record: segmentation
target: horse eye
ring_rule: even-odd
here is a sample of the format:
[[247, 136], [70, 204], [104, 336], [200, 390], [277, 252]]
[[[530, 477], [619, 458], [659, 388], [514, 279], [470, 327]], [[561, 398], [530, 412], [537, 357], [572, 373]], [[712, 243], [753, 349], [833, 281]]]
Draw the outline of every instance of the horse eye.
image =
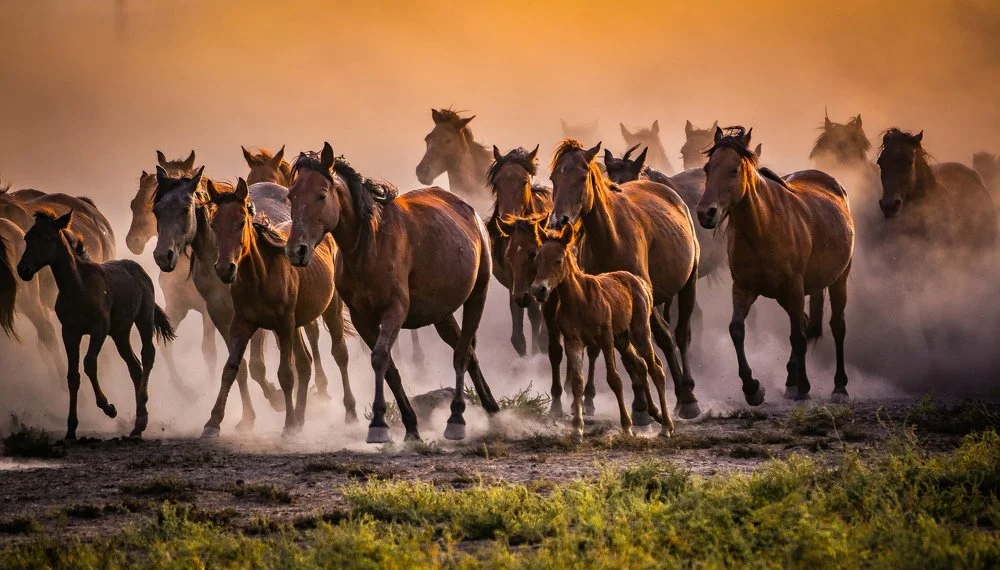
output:
[[324, 201], [326, 198], [328, 193], [324, 192], [320, 194], [318, 198], [319, 201]]

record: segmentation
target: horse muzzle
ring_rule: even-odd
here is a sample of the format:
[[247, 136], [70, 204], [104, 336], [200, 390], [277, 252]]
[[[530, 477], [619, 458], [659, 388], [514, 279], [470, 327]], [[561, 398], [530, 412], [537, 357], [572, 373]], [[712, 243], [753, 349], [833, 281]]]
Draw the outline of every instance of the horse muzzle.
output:
[[518, 295], [514, 295], [515, 302], [519, 307], [524, 308], [528, 308], [532, 301], [532, 297], [527, 291], [522, 294]]
[[313, 249], [303, 243], [293, 246], [290, 242], [286, 247], [286, 255], [290, 261], [294, 266], [303, 267], [307, 266], [310, 262], [312, 257]]
[[552, 290], [545, 284], [540, 284], [536, 285], [532, 288], [532, 293], [534, 297], [538, 302], [543, 303], [547, 300]]
[[422, 165], [422, 164], [417, 166], [416, 171], [416, 176], [418, 180], [421, 184], [428, 185], [432, 184], [435, 177], [431, 175], [430, 170]]
[[22, 262], [17, 265], [17, 273], [21, 280], [26, 282], [31, 280], [38, 270], [39, 269], [31, 264], [27, 264], [22, 261]]
[[890, 219], [896, 217], [901, 212], [903, 205], [903, 201], [897, 198], [893, 201], [879, 200], [879, 205], [885, 218]]
[[227, 284], [230, 284], [234, 282], [236, 277], [238, 267], [236, 263], [221, 261], [215, 264], [215, 269], [220, 280]]
[[179, 257], [175, 249], [171, 248], [163, 251], [158, 250], [154, 252], [154, 261], [161, 270], [165, 272], [171, 272], [176, 268]]
[[706, 208], [699, 208], [697, 215], [700, 225], [706, 229], [715, 229], [719, 225], [721, 218], [721, 213], [719, 208], [713, 205]]

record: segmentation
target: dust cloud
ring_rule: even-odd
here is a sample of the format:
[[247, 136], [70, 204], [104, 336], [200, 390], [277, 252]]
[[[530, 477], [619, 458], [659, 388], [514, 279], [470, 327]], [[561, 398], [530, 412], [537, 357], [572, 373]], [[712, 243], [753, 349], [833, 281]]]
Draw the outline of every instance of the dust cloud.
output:
[[[714, 122], [754, 126], [754, 142], [764, 142], [765, 162], [783, 173], [805, 167], [826, 107], [835, 121], [861, 113], [870, 139], [889, 126], [925, 131], [924, 144], [938, 160], [968, 162], [976, 150], [999, 151], [1000, 5], [989, 0], [871, 3], [852, 0], [807, 7], [792, 1], [685, 3], [629, 2], [436, 1], [401, 3], [294, 1], [278, 2], [166, 0], [69, 2], [44, 0], [0, 5], [0, 174], [15, 186], [91, 196], [114, 223], [120, 256], [130, 256], [123, 241], [139, 173], [153, 168], [156, 150], [183, 157], [193, 148], [210, 176], [231, 179], [246, 172], [239, 145], [317, 150], [326, 139], [363, 172], [407, 188], [418, 187], [413, 170], [423, 152], [422, 137], [431, 129], [430, 108], [452, 106], [478, 116], [470, 125], [480, 141], [505, 148], [540, 144], [546, 157], [561, 136], [559, 119], [578, 125], [598, 119], [605, 144], [621, 152], [620, 122], [633, 129], [658, 119], [671, 160], [678, 165], [685, 119], [702, 128]], [[891, 278], [869, 274], [856, 266], [852, 288], [885, 293], [848, 316], [851, 392], [857, 397], [878, 397], [934, 387], [996, 395], [996, 387], [980, 380], [994, 377], [995, 271], [972, 285], [964, 279], [916, 292], [894, 292]], [[219, 382], [200, 362], [200, 324], [191, 316], [180, 327], [177, 351], [201, 397], [185, 402], [167, 382], [162, 352], [153, 376], [150, 435], [195, 435], [208, 414]], [[6, 393], [0, 411], [55, 430], [65, 424], [65, 380], [47, 377], [30, 341], [18, 346], [0, 338], [0, 371]], [[723, 283], [700, 282], [700, 296], [705, 315], [697, 377], [706, 408], [741, 404], [728, 334], [729, 294]], [[479, 341], [479, 355], [496, 394], [510, 393], [530, 382], [537, 391], [548, 390], [548, 363], [542, 355], [517, 360], [510, 345], [506, 292], [494, 281]], [[764, 299], [749, 329], [748, 347], [755, 369], [777, 399], [788, 353], [786, 318]], [[942, 307], [950, 307], [947, 319], [976, 333], [943, 366], [948, 379], [927, 383], [930, 366], [918, 322]], [[364, 427], [343, 427], [336, 373], [332, 373], [333, 404], [311, 401], [307, 436], [331, 446], [358, 443]], [[428, 367], [404, 366], [411, 393], [454, 383], [449, 352], [432, 333], [423, 333]], [[832, 343], [827, 332], [810, 360], [815, 395], [824, 396], [832, 388]], [[123, 364], [106, 348], [103, 385], [115, 402], [127, 404], [133, 398]], [[370, 401], [371, 385], [367, 352], [352, 340], [351, 375], [361, 409]], [[112, 431], [85, 387], [81, 395], [81, 430]], [[282, 423], [257, 393], [258, 433], [275, 434]], [[223, 430], [230, 435], [239, 416], [239, 398], [233, 393]], [[911, 300], [908, 310], [923, 317], [896, 310], [901, 296]], [[438, 435], [442, 422], [423, 426], [424, 435]], [[155, 267], [148, 253], [139, 260], [155, 277]], [[408, 335], [401, 336], [403, 362], [410, 351]], [[271, 347], [268, 362], [273, 379], [277, 353]], [[599, 413], [612, 414], [610, 401], [600, 402]], [[598, 371], [599, 393], [606, 393], [602, 369]], [[326, 352], [327, 371], [336, 369]]]

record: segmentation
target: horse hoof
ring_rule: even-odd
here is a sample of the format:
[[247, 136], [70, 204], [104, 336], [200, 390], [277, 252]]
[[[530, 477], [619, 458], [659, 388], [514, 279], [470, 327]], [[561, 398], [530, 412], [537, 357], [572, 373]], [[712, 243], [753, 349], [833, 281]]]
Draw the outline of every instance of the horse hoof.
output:
[[647, 426], [651, 424], [653, 420], [650, 414], [645, 409], [640, 411], [633, 411], [633, 425], [639, 427], [643, 427]]
[[683, 419], [693, 419], [701, 415], [701, 411], [699, 403], [697, 401], [693, 402], [679, 403], [674, 412], [678, 415], [677, 416]]
[[134, 430], [128, 435], [128, 439], [133, 440], [141, 440], [142, 438], [142, 432], [140, 431], [138, 432]]
[[219, 427], [209, 426], [204, 426], [201, 436], [202, 439], [212, 439], [219, 438], [221, 431]]
[[444, 435], [446, 439], [455, 441], [460, 440], [464, 440], [466, 437], [466, 424], [447, 423]]
[[660, 438], [666, 439], [670, 439], [672, 436], [673, 430], [671, 429], [662, 429], [658, 434]]
[[845, 391], [835, 391], [831, 395], [831, 403], [841, 404], [848, 403], [850, 399], [849, 394]]
[[366, 443], [373, 444], [386, 443], [390, 441], [389, 430], [388, 426], [371, 426], [368, 431]]
[[110, 418], [114, 419], [117, 415], [116, 407], [112, 404], [107, 404], [107, 406], [103, 408], [104, 413]]
[[583, 410], [584, 415], [589, 416], [593, 416], [596, 411], [595, 403], [591, 400], [587, 401], [584, 401]]
[[286, 408], [285, 403], [284, 396], [282, 392], [278, 390], [275, 390], [268, 395], [267, 394], [267, 399], [272, 409], [277, 412], [284, 412]]
[[287, 439], [293, 439], [302, 434], [302, 429], [301, 425], [293, 425], [284, 427], [282, 433], [282, 438]]
[[332, 400], [332, 399], [328, 392], [324, 390], [316, 390], [311, 396], [322, 402], [328, 402]]
[[72, 443], [76, 442], [77, 438], [75, 432], [67, 432], [63, 440], [64, 444], [72, 444]]
[[806, 401], [811, 400], [810, 394], [807, 392], [803, 392], [799, 391], [794, 398], [795, 401]]
[[572, 434], [571, 439], [574, 444], [579, 445], [583, 443], [583, 435], [582, 431], [577, 431]]
[[789, 385], [791, 386], [786, 386], [783, 395], [784, 398], [793, 400], [796, 399], [798, 392], [798, 385]]
[[561, 418], [564, 414], [563, 408], [560, 403], [560, 405], [553, 404], [550, 408], [549, 415], [555, 418]]
[[407, 432], [404, 436], [404, 442], [421, 442], [422, 440], [418, 433], [414, 432]]
[[766, 391], [763, 385], [758, 382], [758, 387], [757, 391], [751, 394], [745, 394], [745, 399], [748, 405], [753, 406], [759, 406], [764, 402], [765, 398], [765, 393]]
[[357, 414], [353, 410], [349, 410], [345, 415], [345, 423], [348, 425], [353, 425], [358, 423], [358, 418]]

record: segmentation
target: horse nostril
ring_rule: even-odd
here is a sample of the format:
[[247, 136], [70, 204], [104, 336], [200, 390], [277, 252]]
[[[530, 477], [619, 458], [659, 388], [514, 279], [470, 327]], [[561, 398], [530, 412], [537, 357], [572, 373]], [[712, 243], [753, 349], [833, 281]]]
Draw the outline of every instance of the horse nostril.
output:
[[229, 274], [234, 274], [236, 271], [237, 267], [235, 263], [229, 263], [228, 267], [227, 267]]
[[705, 214], [708, 219], [713, 220], [714, 220], [718, 212], [718, 211], [717, 207], [710, 207], [710, 208], [706, 210]]
[[562, 227], [568, 224], [569, 222], [569, 217], [564, 215], [560, 218], [559, 223], [560, 221], [559, 226]]
[[306, 245], [304, 244], [300, 244], [297, 249], [297, 253], [300, 258], [300, 259], [304, 259], [307, 253], [308, 249]]
[[168, 250], [166, 254], [166, 258], [169, 263], [171, 263], [174, 261], [175, 253], [172, 249]]

